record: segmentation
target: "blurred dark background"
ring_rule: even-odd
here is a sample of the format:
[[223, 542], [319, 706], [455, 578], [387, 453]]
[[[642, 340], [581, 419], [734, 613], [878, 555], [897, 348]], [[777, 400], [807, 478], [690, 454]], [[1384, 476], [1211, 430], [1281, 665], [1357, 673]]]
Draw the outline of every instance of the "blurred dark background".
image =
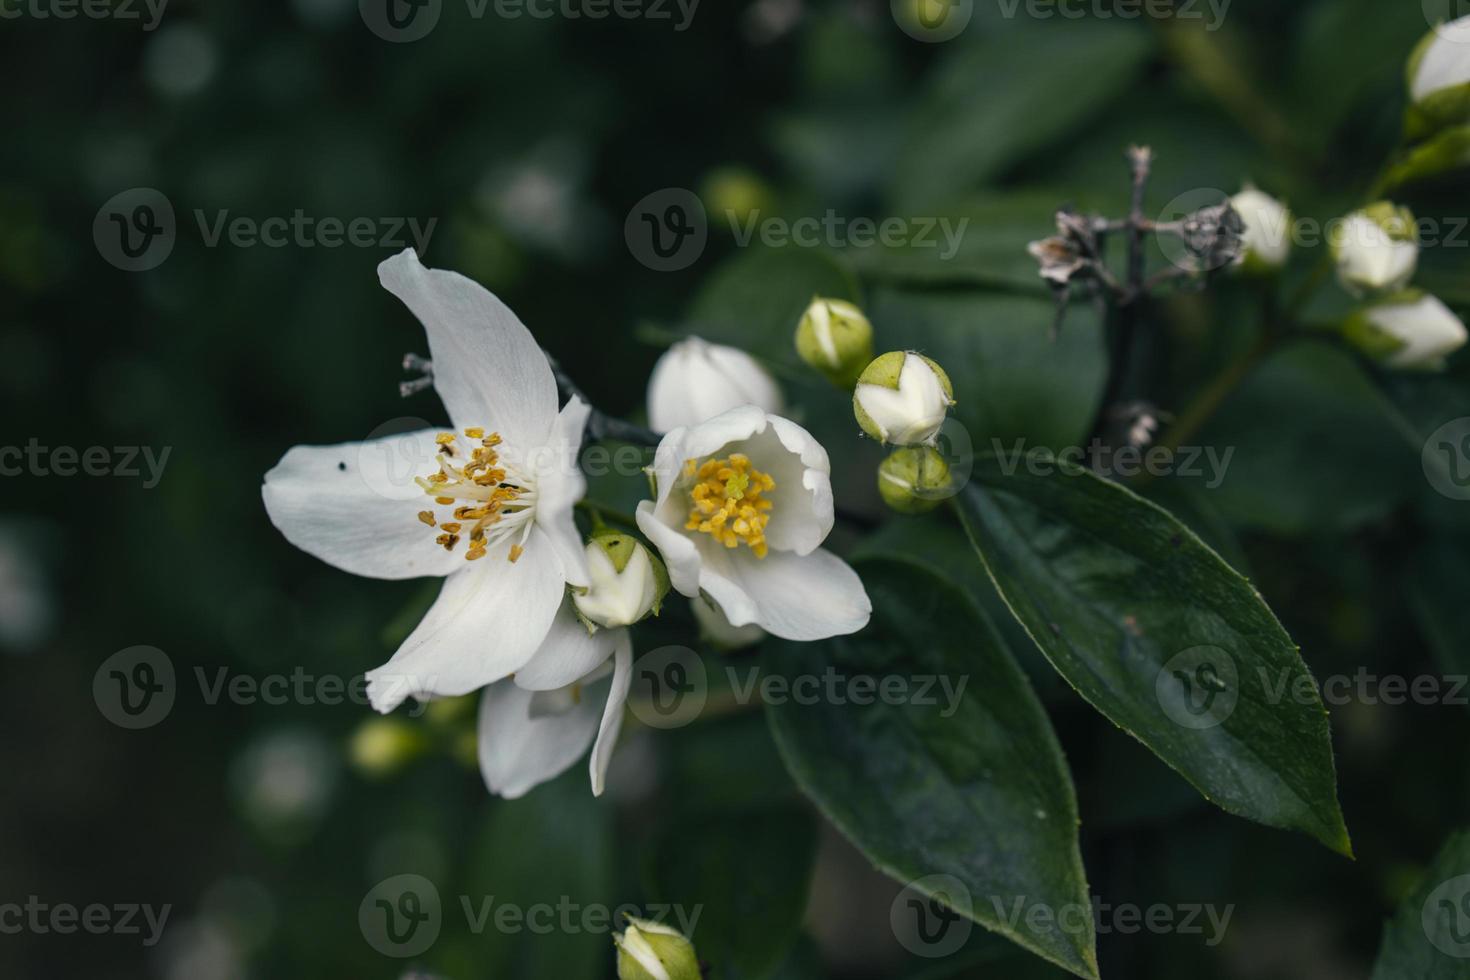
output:
[[[1236, 191], [1247, 178], [1321, 219], [1354, 205], [1398, 138], [1405, 57], [1429, 26], [1415, 2], [1234, 0], [1213, 31], [1205, 19], [1005, 16], [998, 0], [979, 0], [962, 36], [938, 44], [916, 39], [886, 2], [703, 2], [684, 31], [672, 19], [473, 16], [463, 0], [447, 0], [427, 37], [399, 44], [376, 35], [353, 0], [236, 3], [171, 0], [153, 30], [147, 7], [61, 20], [43, 0], [0, 0], [0, 60], [10, 81], [0, 114], [0, 445], [170, 450], [161, 479], [53, 475], [0, 478], [0, 902], [171, 905], [164, 936], [0, 934], [0, 977], [398, 977], [411, 967], [458, 979], [610, 977], [613, 959], [606, 934], [536, 936], [469, 929], [456, 897], [645, 904], [659, 866], [701, 846], [668, 830], [671, 814], [731, 815], [746, 796], [776, 799], [809, 827], [758, 716], [713, 719], [671, 734], [630, 728], [606, 799], [591, 800], [583, 768], [513, 804], [490, 799], [473, 764], [473, 699], [379, 730], [365, 704], [210, 702], [196, 677], [354, 677], [384, 661], [434, 593], [433, 583], [355, 580], [294, 551], [268, 524], [259, 499], [261, 477], [292, 444], [359, 440], [405, 416], [444, 421], [432, 395], [398, 401], [401, 354], [425, 348], [417, 323], [376, 281], [376, 263], [412, 241], [397, 219], [431, 222], [426, 263], [463, 272], [500, 294], [606, 411], [639, 414], [648, 370], [671, 335], [703, 328], [781, 363], [793, 311], [716, 290], [760, 262], [798, 269], [812, 257], [738, 248], [725, 224], [712, 220], [708, 247], [687, 269], [655, 272], [625, 242], [624, 221], [639, 200], [666, 187], [694, 189], [713, 214], [975, 215], [975, 249], [945, 268], [852, 254], [875, 311], [917, 282], [944, 305], [983, 287], [1025, 306], [1025, 342], [989, 371], [1021, 397], [1003, 429], [1041, 441], [1081, 437], [1060, 404], [1097, 397], [1101, 345], [1083, 313], [1056, 353], [1044, 340], [1047, 309], [1023, 245], [1050, 232], [1050, 210], [1068, 200], [1120, 212], [1128, 190], [1122, 148], [1137, 141], [1157, 150], [1153, 206], [1197, 187]], [[1350, 864], [1304, 839], [1224, 816], [1058, 684], [1034, 670], [1076, 775], [1091, 886], [1110, 902], [1233, 902], [1234, 921], [1217, 949], [1195, 936], [1102, 936], [1104, 976], [1320, 980], [1367, 977], [1383, 920], [1446, 833], [1466, 818], [1465, 708], [1443, 705], [1332, 707], [1343, 801], [1360, 859]], [[1424, 486], [1414, 446], [1380, 414], [1361, 368], [1300, 358], [1271, 365], [1219, 421], [1218, 442], [1243, 446], [1230, 484], [1179, 502], [1179, 511], [1252, 576], [1319, 675], [1368, 670], [1411, 676], [1464, 667], [1461, 512]], [[1053, 976], [977, 935], [973, 963], [936, 966], [906, 955], [886, 923], [897, 888], [824, 828], [802, 935], [777, 977]], [[1157, 396], [1173, 409], [1253, 327], [1250, 286], [1165, 303]], [[435, 880], [445, 901], [445, 930], [431, 952], [405, 963], [380, 956], [358, 930], [358, 904], [378, 880], [407, 871]], [[137, 731], [112, 724], [93, 697], [94, 674], [112, 654], [143, 644], [166, 652], [179, 678], [168, 718]], [[117, 268], [93, 228], [108, 201], [135, 188], [156, 188], [176, 214], [171, 253], [141, 272]], [[296, 215], [373, 222], [372, 246], [210, 244], [208, 230], [224, 214], [260, 221]], [[1426, 252], [1420, 282], [1463, 312], [1470, 293], [1463, 243]], [[806, 412], [834, 455], [859, 454], [841, 399]], [[1464, 211], [1464, 181], [1448, 179], [1407, 196], [1422, 214]], [[913, 343], [904, 316], [875, 314], [881, 349]], [[781, 822], [724, 828], [746, 843], [785, 836]], [[839, 499], [871, 507], [867, 475], [838, 486]], [[683, 604], [655, 628], [672, 639], [691, 631]], [[788, 368], [794, 400], [832, 398]], [[399, 766], [372, 737], [419, 753]]]

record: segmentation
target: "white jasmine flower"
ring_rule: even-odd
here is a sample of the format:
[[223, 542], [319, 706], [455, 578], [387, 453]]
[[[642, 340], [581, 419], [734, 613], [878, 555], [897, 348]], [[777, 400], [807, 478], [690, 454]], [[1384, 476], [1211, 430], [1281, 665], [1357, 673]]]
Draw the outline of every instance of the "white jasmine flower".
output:
[[589, 769], [593, 795], [602, 795], [607, 770], [620, 731], [632, 673], [631, 635], [627, 629], [601, 630], [591, 635], [567, 602], [562, 606], [540, 652], [527, 668], [488, 687], [482, 696], [479, 717], [479, 763], [486, 785], [493, 794], [514, 799], [563, 773], [592, 746]]
[[945, 420], [949, 407], [954, 403], [951, 383], [943, 369], [931, 359], [913, 352], [893, 351], [876, 358], [862, 373], [853, 394], [854, 413], [860, 425], [867, 434], [883, 443], [903, 446], [932, 444]]
[[1387, 202], [1379, 202], [1349, 216], [1333, 230], [1332, 247], [1339, 278], [1346, 289], [1356, 295], [1372, 292], [1393, 292], [1403, 289], [1413, 276], [1417, 266], [1419, 248], [1416, 239], [1415, 220], [1411, 212]]
[[867, 624], [872, 606], [857, 575], [842, 559], [820, 548], [834, 523], [828, 454], [812, 436], [795, 423], [750, 405], [734, 409], [700, 424], [667, 433], [658, 449], [652, 469], [658, 498], [639, 504], [637, 525], [662, 554], [674, 589], [691, 598], [707, 592], [735, 627], [754, 623], [774, 635], [793, 640], [813, 640], [855, 632]]
[[546, 637], [568, 585], [587, 586], [588, 571], [571, 510], [587, 486], [575, 460], [590, 409], [575, 397], [559, 413], [556, 384], [543, 352], [515, 314], [486, 289], [454, 272], [425, 269], [410, 249], [380, 264], [379, 280], [414, 312], [427, 331], [436, 387], [457, 431], [426, 430], [357, 444], [292, 448], [266, 476], [262, 495], [272, 522], [294, 545], [347, 572], [385, 580], [441, 575], [445, 580], [439, 598], [388, 663], [368, 674], [370, 702], [380, 711], [389, 712], [407, 697], [464, 695], [525, 667]]
[[1280, 201], [1247, 183], [1245, 188], [1231, 199], [1231, 205], [1241, 218], [1244, 225], [1242, 254], [1236, 263], [1265, 270], [1278, 269], [1285, 265], [1291, 249], [1291, 214]]
[[657, 432], [664, 433], [680, 427], [696, 425], [733, 408], [752, 403], [768, 412], [779, 413], [784, 409], [781, 389], [766, 369], [750, 355], [736, 348], [715, 344], [693, 337], [675, 343], [660, 357], [651, 375], [647, 393], [649, 424]]
[[1436, 369], [1442, 366], [1446, 357], [1466, 343], [1467, 333], [1464, 323], [1440, 300], [1431, 295], [1411, 291], [1366, 307], [1348, 321], [1346, 331], [1348, 338], [1365, 351], [1379, 358], [1389, 367], [1403, 369]]

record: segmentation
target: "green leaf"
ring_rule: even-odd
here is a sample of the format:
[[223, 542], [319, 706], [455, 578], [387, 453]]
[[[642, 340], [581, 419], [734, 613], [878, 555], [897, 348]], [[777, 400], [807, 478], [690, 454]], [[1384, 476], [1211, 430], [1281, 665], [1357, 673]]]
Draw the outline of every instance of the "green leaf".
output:
[[[966, 595], [926, 568], [906, 562], [875, 560], [857, 563], [874, 606], [873, 622], [860, 634], [817, 643], [773, 645], [766, 657], [767, 671], [795, 686], [803, 677], [852, 696], [770, 700], [769, 721], [789, 771], [822, 811], [880, 870], [928, 895], [945, 895], [953, 908], [1023, 947], [1085, 978], [1097, 975], [1091, 914], [1033, 922], [1013, 912], [1017, 904], [1061, 910], [1088, 906], [1088, 893], [1079, 853], [1075, 795], [1062, 753], [1040, 704], [985, 617]], [[912, 697], [861, 695], [866, 686], [897, 678], [905, 682]], [[969, 893], [969, 901], [935, 887], [936, 874], [958, 880]], [[920, 698], [926, 678], [934, 685]]]
[[1039, 467], [1019, 467], [1009, 476], [1000, 460], [977, 458], [971, 482], [955, 500], [973, 543], [1010, 608], [1060, 674], [1115, 724], [1130, 732], [1223, 809], [1269, 825], [1303, 831], [1346, 855], [1352, 851], [1339, 806], [1326, 712], [1295, 646], [1253, 587], [1170, 514], [1121, 487], [1067, 463], [1045, 476]]
[[952, 378], [957, 403], [952, 415], [966, 427], [975, 451], [995, 451], [997, 441], [1008, 451], [1016, 440], [1026, 440], [1024, 448], [1047, 446], [1055, 449], [1080, 443], [1086, 438], [1105, 382], [1106, 366], [1099, 323], [1090, 308], [1074, 305], [1058, 340], [1050, 337], [1055, 308], [1050, 299], [969, 291], [933, 293], [889, 289], [876, 292], [869, 314], [875, 326], [875, 349], [917, 349], [938, 361]]
[[1338, 349], [1316, 342], [1300, 343], [1272, 357], [1243, 384], [1200, 435], [1197, 444], [1233, 452], [1223, 481], [1211, 496], [1220, 513], [1234, 524], [1285, 534], [1347, 531], [1384, 516], [1403, 501], [1422, 476], [1414, 451], [1406, 447], [1401, 432], [1383, 416], [1381, 397], [1354, 358]]
[[977, 35], [979, 40], [954, 42], [912, 112], [913, 127], [898, 161], [894, 198], [898, 211], [914, 214], [987, 183], [1021, 160], [1059, 140], [1120, 95], [1135, 78], [1154, 49], [1152, 34], [1136, 24], [1090, 20], [1030, 25], [1017, 20], [999, 20]]
[[793, 340], [800, 317], [815, 295], [859, 302], [857, 281], [840, 257], [830, 251], [790, 246], [782, 248], [752, 247], [721, 265], [709, 278], [691, 306], [685, 326], [689, 333], [754, 352], [776, 363], [786, 365], [804, 375], [810, 372], [797, 357]]
[[1470, 975], [1470, 831], [1462, 831], [1451, 836], [1426, 872], [1419, 885], [1402, 904], [1385, 927], [1382, 946], [1371, 980], [1463, 980]]
[[[916, 235], [897, 244], [880, 244], [846, 252], [860, 273], [882, 283], [915, 286], [975, 286], [1027, 292], [1043, 297], [1048, 291], [1039, 274], [1037, 262], [1026, 249], [1030, 243], [1055, 233], [1055, 213], [1064, 202], [1086, 211], [1087, 205], [1077, 202], [1075, 192], [1030, 188], [978, 194], [943, 210], [942, 223], [926, 236]], [[946, 227], [953, 240], [945, 238]]]
[[596, 903], [615, 908], [612, 881], [613, 832], [610, 806], [589, 796], [585, 770], [578, 768], [516, 800], [495, 803], [468, 875], [473, 914], [489, 913], [476, 947], [485, 976], [548, 980], [601, 975], [611, 960], [609, 934], [587, 929], [538, 933], [528, 929], [509, 931], [495, 928], [495, 914], [504, 907], [517, 906], [526, 914], [535, 906], [555, 907], [569, 899], [586, 908]]
[[1462, 676], [1470, 672], [1470, 649], [1466, 648], [1465, 639], [1470, 636], [1470, 607], [1465, 602], [1470, 593], [1470, 554], [1464, 540], [1442, 539], [1423, 546], [1417, 550], [1407, 576], [1407, 591], [1409, 603], [1421, 630], [1442, 670], [1449, 674]]
[[676, 813], [669, 826], [654, 842], [650, 865], [651, 890], [659, 900], [673, 904], [690, 916], [698, 913], [691, 936], [701, 961], [709, 963], [715, 980], [763, 980], [779, 968], [798, 936], [816, 851], [816, 823], [807, 807], [790, 806], [737, 810], [699, 817]]

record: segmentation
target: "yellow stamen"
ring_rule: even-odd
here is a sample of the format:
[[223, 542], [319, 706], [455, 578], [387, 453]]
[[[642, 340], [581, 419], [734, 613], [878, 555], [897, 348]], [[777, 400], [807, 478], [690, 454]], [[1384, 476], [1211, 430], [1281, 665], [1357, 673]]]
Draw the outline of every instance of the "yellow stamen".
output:
[[765, 533], [773, 503], [762, 496], [776, 488], [772, 477], [755, 469], [744, 454], [735, 453], [724, 459], [710, 459], [701, 464], [692, 459], [685, 462], [685, 475], [698, 481], [689, 488], [691, 505], [685, 529], [709, 534], [730, 550], [745, 543], [757, 558], [764, 558], [768, 552]]
[[[437, 505], [453, 508], [453, 520], [440, 525], [432, 511], [419, 511], [417, 519], [440, 532], [434, 540], [447, 550], [453, 551], [467, 531], [470, 544], [464, 558], [470, 562], [482, 558], [497, 537], [486, 532], [508, 517], [522, 513], [533, 505], [534, 497], [523, 487], [512, 482], [507, 467], [503, 466], [495, 449], [502, 441], [499, 433], [486, 434], [482, 427], [470, 427], [463, 430], [468, 443], [462, 443], [459, 436], [451, 432], [437, 434], [439, 470], [426, 478], [417, 478], [416, 482]], [[521, 544], [510, 547], [508, 558], [513, 563], [525, 552]], [[501, 529], [506, 534], [515, 533], [516, 521]], [[531, 515], [525, 514], [520, 520], [527, 520]]]

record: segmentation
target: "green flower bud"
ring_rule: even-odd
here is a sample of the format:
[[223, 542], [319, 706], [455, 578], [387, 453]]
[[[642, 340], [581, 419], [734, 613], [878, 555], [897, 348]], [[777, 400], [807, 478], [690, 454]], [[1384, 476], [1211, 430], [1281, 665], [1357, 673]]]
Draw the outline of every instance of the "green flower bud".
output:
[[1347, 290], [1355, 295], [1393, 292], [1404, 289], [1416, 271], [1419, 251], [1415, 218], [1410, 210], [1382, 200], [1349, 215], [1331, 230], [1331, 248], [1340, 281]]
[[708, 212], [718, 223], [733, 227], [746, 225], [763, 211], [771, 206], [771, 194], [769, 188], [759, 176], [746, 169], [738, 167], [722, 167], [707, 174], [702, 181], [701, 196]]
[[1410, 56], [1407, 72], [1411, 104], [1406, 115], [1406, 132], [1412, 140], [1430, 136], [1444, 127], [1470, 122], [1470, 61], [1463, 55], [1470, 42], [1470, 15], [1448, 23], [1439, 24], [1423, 39]]
[[872, 326], [858, 307], [846, 301], [815, 297], [799, 322], [795, 337], [796, 350], [804, 362], [820, 371], [839, 387], [851, 388], [862, 370], [872, 358]]
[[618, 980], [700, 980], [701, 973], [693, 945], [677, 930], [658, 922], [630, 918], [625, 932], [613, 936], [618, 952]]
[[885, 354], [872, 361], [859, 376], [853, 399], [855, 417], [865, 433], [882, 443], [904, 446], [932, 444], [945, 419], [949, 407], [954, 404], [953, 389], [949, 377], [937, 362], [915, 352], [894, 351]]
[[391, 775], [422, 754], [428, 742], [418, 728], [395, 718], [383, 717], [364, 721], [352, 735], [349, 747], [349, 757], [354, 768], [368, 777], [381, 778]]
[[1434, 370], [1442, 368], [1447, 357], [1466, 343], [1467, 331], [1463, 322], [1436, 297], [1416, 290], [1408, 290], [1364, 307], [1349, 317], [1342, 325], [1342, 336], [1350, 343], [1368, 356], [1391, 368], [1407, 370]]
[[670, 586], [667, 571], [662, 562], [643, 544], [630, 534], [602, 529], [588, 539], [585, 552], [590, 574], [590, 586], [584, 590], [573, 590], [572, 597], [579, 615], [593, 628], [630, 626], [651, 614], [657, 615]]
[[947, 462], [937, 450], [929, 446], [902, 448], [894, 451], [878, 467], [878, 488], [884, 502], [895, 511], [906, 514], [921, 514], [932, 510], [953, 493], [950, 470]]

